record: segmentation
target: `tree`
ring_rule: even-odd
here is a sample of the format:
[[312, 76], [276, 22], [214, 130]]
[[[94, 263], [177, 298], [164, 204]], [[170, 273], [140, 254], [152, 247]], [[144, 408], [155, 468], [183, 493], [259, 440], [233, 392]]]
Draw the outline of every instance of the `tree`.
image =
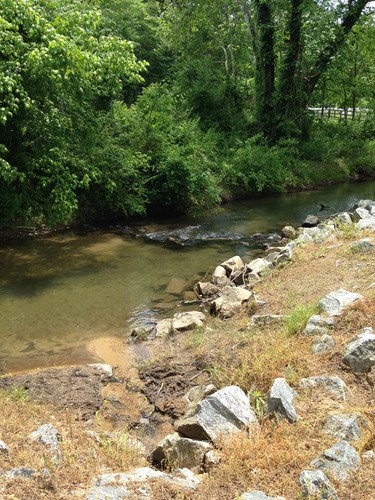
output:
[[142, 79], [139, 73], [145, 70], [147, 64], [136, 60], [131, 43], [103, 31], [100, 11], [95, 2], [86, 3], [74, 0], [0, 0], [0, 194], [2, 201], [2, 221], [38, 217], [51, 223], [69, 220], [77, 210], [79, 192], [104, 176], [98, 165], [90, 161], [89, 151], [97, 139], [96, 131], [97, 117], [108, 110], [110, 103], [122, 90], [124, 82], [138, 84]]

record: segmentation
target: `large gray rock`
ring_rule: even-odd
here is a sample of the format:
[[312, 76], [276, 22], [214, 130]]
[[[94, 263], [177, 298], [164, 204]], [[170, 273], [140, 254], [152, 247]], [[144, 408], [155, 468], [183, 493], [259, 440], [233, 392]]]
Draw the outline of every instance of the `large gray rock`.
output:
[[300, 381], [300, 387], [303, 389], [309, 388], [312, 389], [322, 389], [327, 391], [333, 394], [340, 400], [345, 401], [346, 397], [345, 390], [346, 392], [346, 385], [339, 377], [323, 376], [314, 376], [316, 377], [302, 378]]
[[302, 492], [303, 497], [312, 497], [318, 500], [339, 500], [335, 490], [324, 473], [320, 470], [306, 470], [301, 472], [300, 477], [300, 481]]
[[209, 282], [198, 282], [196, 285], [196, 289], [198, 293], [199, 296], [204, 297], [212, 297], [219, 294], [221, 290], [221, 287]]
[[347, 212], [341, 212], [336, 215], [336, 219], [342, 224], [349, 225], [353, 223], [353, 222], [349, 213]]
[[298, 235], [298, 233], [296, 229], [291, 226], [285, 226], [282, 230], [282, 236], [289, 239], [295, 239]]
[[375, 216], [372, 216], [365, 219], [362, 219], [357, 222], [356, 227], [359, 229], [366, 229], [375, 230]]
[[363, 219], [367, 219], [371, 217], [371, 216], [370, 212], [366, 209], [362, 207], [358, 207], [351, 215], [352, 220], [353, 222], [357, 222]]
[[298, 418], [296, 411], [293, 406], [293, 401], [296, 395], [296, 393], [288, 384], [284, 378], [276, 378], [270, 390], [267, 400], [267, 409], [269, 413], [275, 412], [279, 414], [285, 418], [292, 423], [296, 422]]
[[235, 313], [239, 311], [243, 305], [248, 302], [251, 298], [254, 300], [252, 292], [243, 288], [237, 287], [229, 287], [224, 289], [220, 297], [211, 302], [211, 310], [212, 314], [217, 315], [224, 319], [232, 317]]
[[302, 331], [303, 335], [308, 336], [315, 336], [319, 335], [321, 336], [329, 333], [329, 327], [333, 325], [333, 319], [329, 318], [325, 319], [320, 315], [312, 315], [309, 319], [303, 332]]
[[375, 336], [372, 327], [366, 328], [348, 344], [344, 357], [343, 362], [349, 366], [353, 372], [366, 373], [370, 371], [373, 365], [375, 365]]
[[173, 474], [169, 474], [146, 467], [142, 467], [134, 470], [128, 473], [111, 473], [100, 475], [94, 478], [93, 485], [86, 500], [121, 500], [129, 497], [141, 500], [151, 500], [153, 497], [151, 487], [148, 482], [157, 480], [166, 482], [188, 490], [196, 488], [200, 480], [192, 472], [187, 469], [177, 469]]
[[246, 394], [237, 386], [228, 386], [218, 391], [202, 401], [198, 403], [195, 418], [197, 422], [203, 430], [207, 437], [215, 443], [221, 435], [228, 435], [234, 432], [238, 432], [257, 422], [255, 414], [251, 408]]
[[267, 259], [261, 258], [257, 258], [252, 261], [246, 266], [249, 271], [255, 273], [260, 276], [264, 275], [266, 273], [270, 270], [274, 268], [273, 264], [268, 261]]
[[318, 226], [304, 229], [302, 234], [310, 237], [314, 243], [321, 243], [327, 239], [332, 233], [332, 229], [328, 226], [324, 224], [319, 224]]
[[325, 432], [332, 435], [337, 438], [342, 440], [351, 441], [361, 439], [362, 435], [361, 425], [367, 428], [367, 423], [360, 415], [350, 414], [334, 414], [328, 416], [325, 421], [323, 428]]
[[262, 491], [256, 490], [252, 490], [252, 491], [244, 493], [239, 497], [239, 500], [285, 500], [285, 497], [276, 496], [278, 497], [269, 496]]
[[228, 275], [235, 271], [242, 271], [245, 267], [245, 265], [242, 260], [239, 256], [235, 256], [220, 264], [222, 268], [223, 267]]
[[311, 466], [328, 472], [333, 478], [339, 481], [346, 481], [353, 472], [360, 468], [361, 459], [355, 449], [346, 441], [343, 440], [338, 443], [327, 450], [326, 450], [318, 457], [311, 462]]
[[182, 332], [192, 330], [196, 328], [202, 327], [206, 321], [206, 317], [203, 312], [195, 311], [190, 311], [186, 312], [179, 312], [174, 315], [172, 319], [172, 330], [176, 332]]
[[200, 440], [196, 440], [181, 436], [177, 433], [174, 433], [165, 437], [152, 452], [151, 456], [154, 463], [159, 464], [165, 467], [173, 468], [177, 467], [182, 468], [188, 468], [199, 472], [201, 470], [204, 460], [205, 454], [214, 447], [209, 442]]
[[345, 307], [352, 304], [359, 299], [364, 298], [360, 294], [347, 291], [343, 289], [340, 289], [330, 293], [321, 300], [319, 304], [321, 310], [326, 313], [332, 316], [336, 316], [342, 314]]
[[292, 251], [290, 248], [286, 247], [273, 259], [272, 263], [276, 266], [283, 266], [292, 261], [292, 255], [293, 257]]
[[335, 344], [333, 339], [330, 335], [326, 334], [314, 340], [312, 347], [312, 352], [315, 354], [323, 354], [333, 350]]

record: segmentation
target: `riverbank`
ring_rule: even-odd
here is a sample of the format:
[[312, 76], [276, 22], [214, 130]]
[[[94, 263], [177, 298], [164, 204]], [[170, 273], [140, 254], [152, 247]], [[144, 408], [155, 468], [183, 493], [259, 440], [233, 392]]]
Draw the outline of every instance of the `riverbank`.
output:
[[[300, 498], [299, 475], [315, 457], [335, 443], [338, 439], [323, 430], [328, 415], [355, 414], [365, 421], [360, 438], [351, 443], [361, 457], [374, 448], [375, 414], [373, 373], [354, 373], [342, 363], [344, 351], [351, 339], [365, 328], [374, 327], [375, 307], [375, 259], [374, 232], [343, 224], [325, 238], [307, 241], [294, 247], [292, 259], [284, 266], [278, 266], [253, 285], [252, 290], [257, 300], [257, 310], [242, 307], [229, 319], [208, 318], [207, 326], [188, 332], [172, 333], [165, 338], [151, 339], [134, 344], [143, 351], [134, 359], [141, 382], [114, 372], [116, 380], [108, 381], [129, 392], [113, 398], [113, 393], [103, 397], [102, 407], [87, 420], [82, 420], [79, 410], [57, 409], [55, 405], [37, 405], [27, 397], [27, 390], [17, 390], [13, 387], [1, 395], [4, 409], [1, 422], [2, 436], [10, 451], [1, 455], [1, 470], [30, 465], [39, 472], [48, 467], [49, 475], [39, 473], [30, 479], [0, 479], [4, 494], [18, 498], [86, 498], [94, 477], [103, 472], [103, 466], [109, 472], [127, 471], [147, 463], [145, 459], [160, 436], [174, 432], [171, 423], [184, 414], [186, 403], [184, 396], [190, 387], [212, 383], [218, 388], [234, 385], [241, 387], [248, 395], [259, 422], [259, 431], [255, 434], [242, 433], [216, 445], [219, 457], [216, 464], [202, 476], [201, 484], [191, 491], [171, 485], [157, 485], [151, 499], [184, 498], [206, 499], [233, 498], [249, 490], [263, 490], [269, 495], [282, 495], [289, 500]], [[316, 354], [312, 350], [317, 337], [304, 335], [307, 320], [318, 311], [318, 304], [328, 293], [341, 288], [363, 296], [335, 319], [328, 333], [335, 343], [329, 350]], [[345, 482], [330, 477], [340, 499], [371, 500], [374, 489], [374, 461], [362, 459], [360, 469]], [[266, 401], [268, 392], [276, 378], [283, 378], [298, 394], [294, 405], [299, 418], [295, 424], [268, 415]], [[52, 464], [41, 443], [24, 446], [28, 434], [48, 419], [62, 434], [62, 460]], [[326, 390], [301, 389], [299, 381], [313, 376], [336, 376], [346, 384], [345, 400]], [[94, 349], [106, 362], [115, 363], [121, 353], [121, 346], [98, 342]], [[143, 395], [143, 415], [132, 421], [123, 417], [134, 409], [127, 395]], [[254, 311], [259, 316], [271, 318], [269, 322], [254, 321]], [[131, 445], [130, 438], [140, 440], [146, 449]], [[363, 238], [368, 238], [369, 245], [357, 245]], [[27, 422], [20, 432], [18, 421]], [[110, 385], [102, 377], [103, 387]], [[158, 431], [151, 440], [152, 429]]]

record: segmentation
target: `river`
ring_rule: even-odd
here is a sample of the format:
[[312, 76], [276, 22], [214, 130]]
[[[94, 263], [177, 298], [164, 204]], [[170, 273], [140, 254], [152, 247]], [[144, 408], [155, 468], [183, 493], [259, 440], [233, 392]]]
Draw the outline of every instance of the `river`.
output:
[[[172, 241], [159, 242], [143, 237], [134, 237], [121, 230], [102, 230], [83, 235], [72, 232], [3, 244], [0, 248], [0, 373], [59, 365], [92, 362], [97, 360], [87, 347], [89, 342], [100, 337], [126, 337], [135, 325], [154, 322], [163, 314], [173, 314], [167, 307], [182, 308], [181, 298], [165, 293], [171, 278], [183, 280], [199, 274], [203, 276], [207, 269], [236, 254], [249, 260], [261, 252], [262, 240], [251, 236], [257, 233], [268, 234], [277, 233], [286, 224], [298, 226], [308, 214], [328, 215], [345, 209], [360, 199], [375, 199], [375, 181], [329, 186], [318, 190], [268, 196], [227, 204], [211, 214], [195, 219], [185, 217], [177, 219], [145, 220], [134, 227], [142, 230], [152, 238], [162, 239], [167, 233]], [[195, 245], [183, 240], [183, 245], [175, 244], [175, 234], [193, 236]], [[330, 207], [320, 212], [320, 203]]]

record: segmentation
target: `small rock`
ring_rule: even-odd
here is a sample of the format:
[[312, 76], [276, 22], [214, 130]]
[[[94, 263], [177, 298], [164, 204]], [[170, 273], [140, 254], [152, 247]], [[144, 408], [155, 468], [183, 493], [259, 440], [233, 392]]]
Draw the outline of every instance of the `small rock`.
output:
[[333, 339], [330, 335], [326, 334], [321, 337], [313, 341], [312, 352], [315, 354], [322, 354], [331, 351], [334, 347], [335, 344]]
[[307, 336], [311, 336], [322, 335], [328, 334], [329, 330], [328, 327], [333, 325], [333, 318], [324, 319], [321, 315], [312, 315], [309, 319], [303, 332], [303, 335]]
[[358, 241], [354, 242], [350, 245], [350, 248], [353, 252], [358, 253], [369, 253], [375, 251], [375, 245], [371, 240], [370, 238], [365, 238]]
[[275, 269], [274, 268], [273, 264], [267, 261], [266, 259], [262, 258], [257, 258], [252, 261], [246, 266], [250, 273], [255, 273], [260, 276], [261, 276], [267, 272], [271, 269]]
[[206, 472], [212, 468], [213, 467], [219, 464], [222, 460], [223, 456], [221, 451], [216, 449], [212, 449], [205, 454], [204, 463], [204, 467]]
[[113, 369], [111, 365], [107, 364], [95, 363], [97, 364], [88, 364], [88, 366], [97, 370], [101, 372], [106, 375], [110, 376], [110, 378], [113, 374]]
[[56, 461], [60, 460], [61, 454], [59, 446], [59, 442], [62, 441], [62, 437], [60, 433], [50, 424], [45, 424], [40, 427], [35, 431], [30, 434], [29, 437], [32, 440], [37, 441], [47, 446], [50, 451], [54, 453], [53, 459]]
[[211, 297], [219, 293], [221, 289], [220, 287], [209, 282], [198, 282], [196, 285], [196, 289], [198, 293], [199, 296], [204, 297]]
[[286, 248], [280, 252], [277, 257], [273, 260], [273, 264], [276, 266], [283, 266], [292, 261], [292, 250], [288, 248]]
[[285, 226], [282, 230], [282, 236], [285, 238], [293, 240], [294, 239], [298, 236], [298, 233], [296, 229], [291, 226]]
[[360, 457], [354, 448], [346, 441], [342, 440], [331, 448], [323, 452], [324, 453], [312, 461], [310, 465], [319, 469], [329, 472], [333, 478], [339, 481], [346, 481], [350, 475], [360, 467]]
[[370, 451], [365, 452], [362, 456], [363, 461], [370, 462], [375, 460], [375, 452], [372, 450], [368, 450]]
[[267, 409], [269, 413], [276, 412], [287, 419], [290, 423], [294, 423], [298, 420], [297, 414], [293, 406], [293, 401], [297, 393], [289, 386], [284, 378], [277, 378], [274, 382], [269, 393], [267, 400]]
[[323, 376], [315, 376], [317, 377], [302, 378], [300, 381], [300, 387], [304, 389], [307, 388], [318, 388], [320, 387], [332, 393], [340, 399], [340, 400], [345, 401], [346, 397], [345, 393], [346, 387], [345, 383], [341, 379], [337, 377]]
[[181, 332], [188, 331], [197, 328], [202, 327], [206, 321], [206, 317], [205, 317], [204, 313], [197, 311], [191, 311], [187, 312], [179, 312], [174, 315], [172, 319], [172, 331]]
[[174, 467], [187, 468], [198, 471], [200, 470], [204, 461], [205, 454], [213, 448], [211, 444], [206, 441], [196, 440], [181, 436], [177, 433], [175, 433], [165, 437], [157, 446], [151, 454], [152, 459], [154, 463], [169, 467]]
[[288, 316], [284, 315], [281, 315], [265, 314], [263, 315], [253, 315], [251, 318], [250, 323], [256, 325], [262, 325], [281, 322], [282, 321]]
[[212, 314], [220, 316], [222, 319], [226, 319], [232, 317], [235, 313], [241, 309], [242, 305], [248, 302], [250, 298], [253, 298], [253, 294], [248, 290], [238, 287], [230, 287], [226, 289], [225, 288], [220, 297], [212, 301], [210, 308]]
[[225, 268], [226, 274], [230, 274], [235, 271], [243, 271], [245, 265], [242, 260], [239, 256], [235, 256], [221, 264], [221, 267]]
[[12, 469], [4, 474], [6, 478], [12, 479], [14, 478], [18, 478], [20, 477], [25, 479], [29, 479], [38, 472], [31, 468], [25, 467], [19, 467], [21, 468], [16, 468]]
[[359, 299], [363, 298], [361, 294], [349, 292], [343, 289], [339, 289], [339, 290], [332, 292], [326, 296], [320, 301], [319, 305], [321, 310], [332, 316], [336, 316], [342, 313], [344, 308], [352, 304]]
[[6, 444], [3, 440], [0, 440], [0, 453], [7, 454], [9, 453], [9, 450]]
[[372, 327], [366, 328], [348, 344], [344, 357], [343, 362], [349, 366], [353, 372], [366, 373], [370, 371], [375, 362], [375, 337]]
[[326, 433], [330, 434], [339, 439], [348, 441], [357, 440], [362, 437], [362, 433], [360, 423], [362, 423], [362, 425], [367, 427], [365, 420], [361, 416], [353, 414], [336, 414], [334, 415], [329, 415], [326, 419], [323, 429]]
[[156, 337], [157, 338], [164, 338], [169, 336], [172, 332], [172, 319], [162, 319], [155, 326], [151, 335]]
[[285, 498], [283, 497], [274, 497], [269, 496], [263, 492], [258, 490], [252, 490], [252, 491], [244, 493], [239, 497], [239, 500], [285, 500]]
[[300, 477], [300, 481], [302, 492], [303, 497], [312, 497], [318, 500], [339, 500], [335, 490], [332, 486], [325, 474], [320, 470], [306, 470], [301, 472]]

